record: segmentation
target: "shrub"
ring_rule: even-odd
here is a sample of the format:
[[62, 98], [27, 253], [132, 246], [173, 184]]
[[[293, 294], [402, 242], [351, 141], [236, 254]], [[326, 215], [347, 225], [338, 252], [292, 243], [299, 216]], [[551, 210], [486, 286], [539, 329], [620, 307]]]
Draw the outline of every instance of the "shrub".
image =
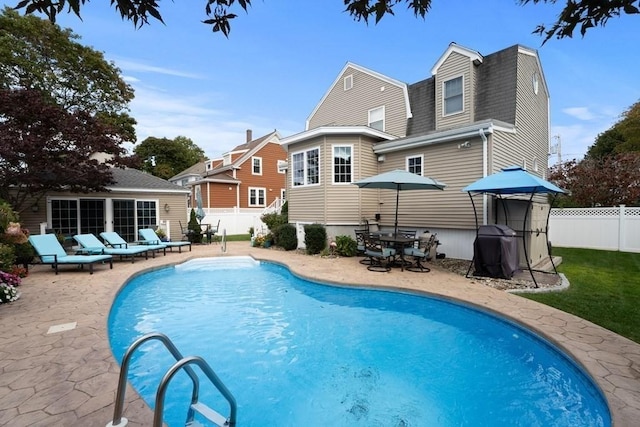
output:
[[296, 249], [298, 245], [296, 227], [292, 224], [284, 224], [278, 227], [274, 235], [274, 240], [276, 245], [288, 251]]
[[200, 224], [198, 221], [195, 210], [191, 209], [190, 215], [190, 219], [188, 223], [188, 227], [187, 227], [189, 231], [188, 236], [190, 243], [201, 243], [202, 239], [202, 229]]
[[287, 223], [288, 219], [286, 215], [282, 215], [277, 213], [269, 213], [261, 216], [261, 221], [270, 229], [268, 230], [273, 230], [279, 226], [283, 224]]
[[16, 259], [15, 254], [14, 245], [9, 244], [0, 243], [0, 271], [8, 272], [12, 269]]
[[357, 251], [357, 244], [355, 240], [349, 236], [345, 235], [341, 235], [336, 237], [336, 252], [341, 256], [348, 257], [352, 257], [356, 255]]
[[327, 238], [327, 234], [326, 229], [324, 225], [318, 224], [309, 224], [304, 226], [305, 234], [305, 242], [306, 250], [308, 254], [319, 254], [326, 246]]

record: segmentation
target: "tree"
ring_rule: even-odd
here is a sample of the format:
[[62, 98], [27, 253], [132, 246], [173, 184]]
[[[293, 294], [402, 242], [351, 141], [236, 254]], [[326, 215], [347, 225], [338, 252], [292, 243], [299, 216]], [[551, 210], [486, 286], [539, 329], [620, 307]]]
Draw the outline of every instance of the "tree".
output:
[[134, 95], [133, 89], [121, 78], [119, 69], [112, 63], [105, 60], [102, 53], [78, 43], [79, 36], [75, 34], [69, 29], [62, 29], [58, 26], [35, 16], [22, 16], [6, 7], [0, 16], [0, 89], [34, 89], [50, 96], [54, 102], [70, 112], [81, 110], [95, 116], [100, 120], [121, 127], [119, 134], [129, 141], [135, 141], [135, 121], [128, 114], [128, 105]]
[[[88, 192], [95, 191], [107, 191], [106, 186], [113, 183], [110, 165], [115, 163], [124, 150], [121, 145], [123, 141], [118, 136], [118, 130], [102, 122], [87, 112], [80, 110], [70, 112], [53, 102], [50, 97], [34, 89], [0, 89], [0, 198], [9, 202], [17, 212], [22, 211], [27, 197], [41, 198], [46, 192], [55, 191]], [[90, 158], [94, 153], [104, 153], [115, 156], [115, 160], [102, 163]]]
[[640, 152], [640, 101], [638, 101], [622, 114], [621, 119], [617, 122], [609, 129], [598, 135], [594, 144], [589, 147], [585, 157], [592, 159], [602, 159], [607, 156], [628, 152]]
[[[622, 14], [639, 14], [637, 5], [640, 0], [621, 0], [604, 2], [600, 0], [567, 0], [565, 6], [558, 16], [557, 21], [548, 28], [544, 25], [540, 25], [533, 31], [545, 37], [543, 43], [553, 37], [560, 39], [572, 36], [575, 29], [579, 26], [582, 37], [591, 27], [604, 26], [610, 17], [618, 17]], [[387, 14], [393, 15], [398, 4], [407, 4], [407, 9], [412, 9], [415, 15], [424, 18], [431, 6], [432, 0], [343, 0], [346, 10], [355, 20], [368, 22], [370, 17], [375, 17], [376, 24]], [[221, 31], [225, 36], [229, 36], [231, 20], [238, 16], [232, 11], [240, 9], [246, 11], [252, 0], [204, 0], [207, 18], [203, 22], [211, 26], [214, 32]], [[150, 18], [163, 22], [159, 9], [158, 0], [110, 0], [124, 20], [132, 21], [137, 28], [147, 24]], [[20, 0], [15, 9], [24, 9], [27, 14], [37, 12], [44, 14], [54, 23], [56, 15], [66, 7], [80, 18], [80, 9], [88, 0]], [[556, 3], [558, 0], [519, 0], [520, 4]]]
[[189, 138], [183, 136], [179, 136], [172, 140], [165, 138], [148, 137], [138, 145], [134, 149], [135, 156], [139, 158], [142, 163], [142, 170], [164, 179], [167, 179], [205, 159], [204, 151], [199, 147]]
[[616, 206], [622, 204], [633, 206], [640, 205], [640, 152], [629, 152], [606, 156], [600, 159], [586, 158], [578, 163], [575, 159], [554, 167], [550, 169], [549, 179], [559, 186], [570, 191], [570, 196], [559, 196], [559, 206], [572, 207]]

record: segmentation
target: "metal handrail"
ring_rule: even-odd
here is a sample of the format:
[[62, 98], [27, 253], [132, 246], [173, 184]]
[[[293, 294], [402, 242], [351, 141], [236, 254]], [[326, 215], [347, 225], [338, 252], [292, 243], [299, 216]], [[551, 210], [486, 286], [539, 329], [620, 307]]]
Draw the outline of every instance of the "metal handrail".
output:
[[[199, 366], [212, 383], [229, 403], [230, 407], [230, 414], [223, 426], [236, 427], [237, 405], [235, 399], [231, 393], [207, 363], [200, 356], [189, 356], [180, 360], [169, 369], [160, 382], [156, 396], [153, 427], [162, 427], [163, 418], [164, 400], [167, 388], [170, 381], [177, 372], [183, 368], [188, 371], [192, 369], [188, 365], [193, 363]], [[187, 422], [192, 421], [193, 417], [192, 408], [190, 411]], [[192, 404], [198, 402], [192, 400]]]
[[[119, 378], [115, 404], [113, 420], [109, 425], [113, 426], [117, 426], [121, 425], [125, 394], [130, 360], [134, 351], [144, 343], [151, 340], [158, 340], [162, 342], [176, 360], [183, 360], [184, 358], [169, 338], [165, 334], [153, 332], [145, 335], [136, 340], [127, 350], [123, 357]], [[189, 366], [185, 366], [185, 370], [193, 382], [192, 403], [197, 401], [199, 392], [199, 381], [197, 375]], [[123, 425], [126, 425], [126, 420]]]

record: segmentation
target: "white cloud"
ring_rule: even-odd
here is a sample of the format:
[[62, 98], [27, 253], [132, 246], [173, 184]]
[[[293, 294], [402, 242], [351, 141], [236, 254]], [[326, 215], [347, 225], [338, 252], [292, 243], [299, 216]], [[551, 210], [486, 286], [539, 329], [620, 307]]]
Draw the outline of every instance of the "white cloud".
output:
[[131, 104], [131, 114], [137, 121], [136, 129], [138, 141], [142, 141], [150, 136], [161, 138], [165, 137], [171, 139], [181, 135], [192, 139], [195, 144], [204, 150], [206, 156], [213, 158], [221, 157], [222, 153], [226, 152], [246, 141], [246, 129], [252, 129], [253, 137], [257, 138], [273, 131], [273, 127], [259, 125], [267, 120], [263, 118], [253, 118], [249, 121], [234, 116], [229, 112], [215, 106], [216, 101], [219, 97], [214, 94], [203, 94], [182, 96], [138, 85], [135, 89], [135, 97]]
[[596, 115], [591, 112], [587, 107], [572, 107], [568, 108], [561, 109], [564, 113], [580, 120], [586, 121], [595, 119]]
[[128, 71], [148, 73], [152, 73], [195, 79], [205, 79], [204, 76], [194, 73], [162, 67], [147, 64], [122, 58], [114, 58], [113, 60], [118, 68], [122, 70]]

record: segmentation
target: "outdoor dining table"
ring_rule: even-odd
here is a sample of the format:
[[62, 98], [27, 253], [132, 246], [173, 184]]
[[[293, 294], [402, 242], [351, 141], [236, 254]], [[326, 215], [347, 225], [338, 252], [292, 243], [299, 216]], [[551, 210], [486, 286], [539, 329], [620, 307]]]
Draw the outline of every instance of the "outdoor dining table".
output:
[[391, 234], [379, 234], [379, 240], [387, 245], [392, 246], [396, 249], [396, 253], [399, 257], [399, 261], [401, 269], [403, 272], [405, 263], [404, 252], [405, 248], [413, 246], [419, 239], [415, 237], [398, 236]]

